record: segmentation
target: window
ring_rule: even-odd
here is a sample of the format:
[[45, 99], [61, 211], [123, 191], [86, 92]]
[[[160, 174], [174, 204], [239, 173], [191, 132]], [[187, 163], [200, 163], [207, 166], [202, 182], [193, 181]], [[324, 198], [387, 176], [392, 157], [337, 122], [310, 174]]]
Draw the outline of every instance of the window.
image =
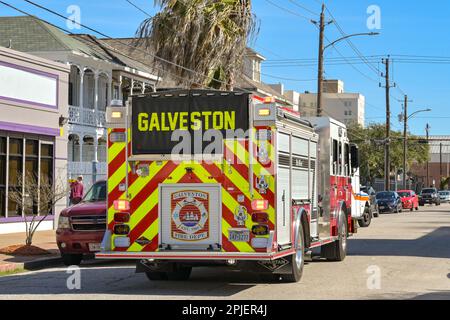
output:
[[[23, 178], [23, 139], [13, 138], [9, 138], [9, 168], [8, 172], [9, 176], [8, 183], [8, 192], [13, 193], [15, 192], [20, 193], [21, 191], [17, 189]], [[8, 217], [16, 217], [22, 215], [22, 202], [18, 202], [8, 199]]]
[[[41, 143], [40, 175], [40, 179], [41, 183], [53, 183], [53, 144], [47, 144]], [[40, 204], [41, 206], [40, 210], [42, 215], [44, 210], [53, 210], [46, 204], [41, 201]]]
[[332, 158], [333, 156], [333, 162], [332, 166], [333, 170], [332, 169], [333, 175], [338, 175], [338, 166], [339, 162], [338, 159], [339, 155], [338, 150], [338, 142], [337, 140], [333, 140], [333, 153]]
[[6, 164], [7, 146], [6, 137], [0, 137], [0, 218], [2, 218], [6, 217], [6, 211], [5, 213], [6, 207]]
[[349, 144], [345, 143], [347, 144], [344, 144], [344, 175], [349, 177], [350, 175], [350, 151]]
[[16, 194], [21, 195], [23, 191], [18, 189], [23, 183], [27, 184], [30, 180], [25, 178], [28, 175], [33, 175], [35, 180], [41, 181], [46, 177], [51, 183], [53, 180], [54, 154], [53, 143], [40, 141], [37, 137], [35, 138], [26, 136], [24, 137], [12, 136], [8, 137], [8, 132], [4, 136], [0, 136], [0, 218], [17, 218], [38, 213], [38, 201], [30, 196], [20, 199], [12, 200], [7, 196]]
[[[30, 181], [35, 181], [39, 175], [38, 168], [39, 140], [26, 140], [25, 149], [26, 158], [25, 165], [25, 184], [27, 184], [29, 178], [34, 179]], [[37, 199], [23, 199], [26, 204], [24, 207], [24, 214], [31, 215], [37, 212]]]

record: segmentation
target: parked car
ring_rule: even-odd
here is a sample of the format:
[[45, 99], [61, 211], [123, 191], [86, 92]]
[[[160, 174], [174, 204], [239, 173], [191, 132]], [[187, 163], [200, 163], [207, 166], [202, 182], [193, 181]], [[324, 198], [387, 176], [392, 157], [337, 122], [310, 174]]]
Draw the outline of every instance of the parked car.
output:
[[408, 208], [410, 211], [419, 210], [419, 198], [415, 191], [411, 190], [402, 190], [397, 192], [401, 198], [403, 206], [403, 209], [407, 210]]
[[439, 196], [442, 204], [443, 203], [449, 203], [450, 201], [450, 191], [446, 190], [441, 190], [443, 191], [439, 191]]
[[442, 203], [440, 199], [439, 194], [436, 188], [425, 188], [427, 189], [423, 189], [419, 197], [419, 204], [420, 206], [424, 206], [426, 204], [434, 204], [438, 206]]
[[370, 209], [374, 217], [379, 217], [379, 215], [376, 198], [376, 192], [372, 187], [368, 186], [361, 186], [360, 190], [365, 193], [369, 195], [370, 199], [369, 201], [370, 203]]
[[106, 181], [99, 181], [93, 185], [79, 204], [72, 206], [62, 211], [59, 218], [56, 234], [56, 239], [64, 264], [69, 265], [79, 265], [85, 255], [91, 255], [100, 250], [100, 245], [106, 229], [107, 218], [106, 217], [107, 206], [106, 202], [107, 188]]
[[384, 191], [376, 194], [377, 203], [378, 207], [380, 213], [397, 213], [402, 212], [403, 208], [402, 201], [400, 197], [397, 192], [388, 191]]

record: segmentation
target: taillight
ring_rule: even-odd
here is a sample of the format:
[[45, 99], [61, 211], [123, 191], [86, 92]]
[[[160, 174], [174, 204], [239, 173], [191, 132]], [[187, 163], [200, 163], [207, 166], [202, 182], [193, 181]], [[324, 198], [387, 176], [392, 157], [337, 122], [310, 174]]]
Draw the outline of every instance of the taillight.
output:
[[269, 201], [267, 200], [253, 200], [252, 203], [252, 210], [256, 211], [260, 211], [267, 210], [269, 206]]
[[119, 224], [114, 226], [114, 234], [119, 235], [128, 235], [130, 231], [130, 227], [127, 225], [123, 224]]
[[252, 231], [253, 234], [257, 236], [264, 236], [269, 234], [270, 230], [269, 226], [265, 225], [255, 225], [257, 226], [253, 226]]
[[115, 213], [114, 217], [114, 221], [116, 222], [123, 223], [128, 223], [130, 220], [130, 214], [128, 213], [122, 212], [118, 212], [120, 213]]
[[255, 223], [268, 223], [269, 221], [269, 217], [267, 213], [263, 212], [259, 212], [257, 213], [253, 213], [252, 216], [252, 221]]
[[118, 200], [114, 201], [114, 209], [117, 211], [129, 211], [130, 209], [130, 202], [127, 200]]

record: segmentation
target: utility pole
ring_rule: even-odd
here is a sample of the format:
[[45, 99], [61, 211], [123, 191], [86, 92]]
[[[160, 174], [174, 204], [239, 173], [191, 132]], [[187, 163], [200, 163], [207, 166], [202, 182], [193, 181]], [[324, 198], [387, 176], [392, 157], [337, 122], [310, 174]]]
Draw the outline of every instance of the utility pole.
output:
[[[426, 164], [427, 177], [426, 182], [427, 180], [427, 188], [430, 187], [430, 183], [429, 166], [429, 158], [428, 160], [429, 155], [427, 155], [427, 166]], [[426, 129], [426, 136], [427, 144], [429, 147], [429, 134], [431, 127], [427, 122]]]
[[441, 141], [440, 146], [440, 181], [442, 181], [443, 177], [443, 166], [442, 168], [443, 160], [443, 152], [442, 154], [443, 145]]
[[408, 125], [408, 119], [409, 121], [408, 114], [408, 102], [410, 102], [407, 95], [405, 95], [404, 100], [404, 112], [403, 116], [404, 126], [404, 131], [403, 136], [404, 134], [403, 151], [403, 189], [407, 189], [406, 177], [407, 173], [407, 146], [408, 140], [407, 142], [408, 137], [407, 133]]
[[323, 63], [324, 57], [324, 43], [325, 21], [325, 4], [322, 4], [322, 9], [320, 17], [319, 27], [320, 33], [319, 38], [319, 42], [318, 73], [318, 80], [317, 103], [317, 117], [322, 117], [322, 103], [323, 81], [323, 67], [324, 61]]
[[[381, 61], [386, 67], [386, 71], [384, 75], [386, 81], [384, 87], [386, 91], [386, 128], [385, 151], [385, 187], [386, 191], [390, 191], [390, 176], [391, 172], [390, 163], [390, 133], [391, 129], [390, 122], [391, 115], [390, 106], [390, 88], [395, 86], [395, 84], [391, 86], [390, 81], [390, 58], [388, 55], [388, 58]], [[379, 87], [382, 87], [381, 82]]]

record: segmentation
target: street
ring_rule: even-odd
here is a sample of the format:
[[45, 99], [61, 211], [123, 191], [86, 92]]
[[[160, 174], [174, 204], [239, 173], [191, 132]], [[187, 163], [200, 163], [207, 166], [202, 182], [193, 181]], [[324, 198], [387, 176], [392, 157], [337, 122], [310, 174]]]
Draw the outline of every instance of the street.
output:
[[71, 274], [63, 267], [0, 277], [0, 299], [183, 299], [240, 299], [244, 300], [273, 299], [450, 299], [450, 205], [446, 204], [439, 207], [421, 207], [420, 211], [412, 213], [408, 211], [400, 214], [385, 214], [374, 220], [368, 229], [362, 229], [349, 241], [349, 253], [344, 263], [336, 263], [321, 261], [308, 262], [305, 268], [302, 281], [298, 284], [262, 283], [255, 274], [238, 273], [221, 268], [204, 268], [194, 269], [190, 282], [149, 282], [144, 274], [135, 274], [133, 265], [114, 263], [91, 264], [81, 269], [81, 289], [69, 290], [66, 283]]

